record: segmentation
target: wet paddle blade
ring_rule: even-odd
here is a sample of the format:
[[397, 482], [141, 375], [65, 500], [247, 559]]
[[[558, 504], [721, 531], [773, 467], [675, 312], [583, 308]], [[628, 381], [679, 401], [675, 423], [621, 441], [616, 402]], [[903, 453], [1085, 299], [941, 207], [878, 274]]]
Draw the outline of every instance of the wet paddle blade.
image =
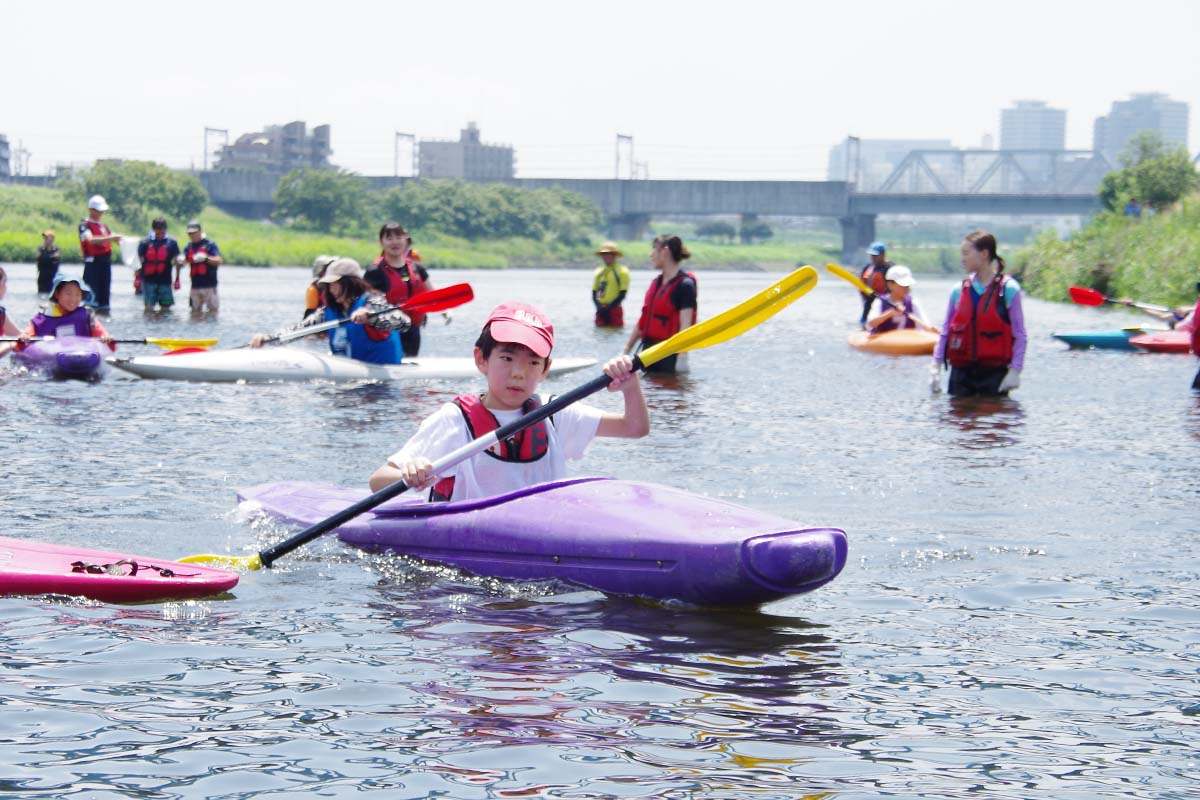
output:
[[176, 559], [180, 563], [193, 563], [223, 569], [241, 571], [251, 571], [263, 569], [263, 563], [259, 554], [251, 556], [238, 556], [211, 554], [199, 554]]
[[1100, 306], [1108, 299], [1098, 291], [1088, 288], [1076, 286], [1071, 286], [1068, 290], [1070, 297], [1075, 303], [1088, 306]]
[[466, 283], [462, 283], [425, 292], [400, 305], [401, 309], [407, 312], [412, 311], [424, 313], [432, 313], [446, 310], [457, 307], [473, 300], [474, 296], [471, 286]]
[[850, 283], [863, 294], [874, 294], [872, 290], [861, 280], [859, 276], [837, 264], [827, 263], [826, 270], [832, 274]]
[[642, 351], [637, 357], [645, 367], [677, 353], [705, 348], [731, 339], [771, 317], [814, 288], [818, 279], [817, 271], [809, 265], [805, 265], [751, 298], [711, 318], [683, 330], [668, 339]]

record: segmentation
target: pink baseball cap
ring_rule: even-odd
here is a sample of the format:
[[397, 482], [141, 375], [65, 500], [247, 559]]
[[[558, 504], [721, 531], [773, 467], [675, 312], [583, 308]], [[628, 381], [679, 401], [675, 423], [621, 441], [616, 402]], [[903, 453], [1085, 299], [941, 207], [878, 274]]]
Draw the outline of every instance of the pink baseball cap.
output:
[[524, 345], [540, 357], [544, 358], [548, 356], [553, 348], [554, 338], [553, 327], [548, 317], [535, 307], [522, 303], [506, 303], [496, 307], [489, 315], [487, 322], [493, 339], [498, 342], [513, 343]]

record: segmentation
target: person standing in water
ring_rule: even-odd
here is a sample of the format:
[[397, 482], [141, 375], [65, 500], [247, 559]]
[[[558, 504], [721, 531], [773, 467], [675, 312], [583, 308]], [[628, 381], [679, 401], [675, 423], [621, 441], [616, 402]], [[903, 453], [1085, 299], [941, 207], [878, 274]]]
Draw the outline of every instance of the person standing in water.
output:
[[[384, 294], [389, 304], [399, 306], [416, 296], [434, 288], [425, 267], [413, 258], [410, 236], [398, 222], [387, 222], [380, 228], [379, 239], [382, 250], [381, 254], [366, 271], [365, 279], [372, 288]], [[425, 324], [426, 314], [419, 312], [411, 312], [411, 326], [400, 334], [404, 356], [417, 357], [421, 343], [421, 327]], [[449, 315], [444, 315], [445, 319], [449, 320]]]
[[861, 270], [860, 275], [861, 281], [871, 289], [872, 293], [860, 293], [863, 302], [862, 315], [860, 319], [860, 324], [864, 330], [867, 329], [867, 319], [876, 296], [881, 297], [887, 293], [886, 279], [889, 269], [895, 265], [887, 258], [885, 242], [875, 241], [868, 247], [867, 252], [870, 260]]
[[54, 230], [49, 229], [43, 232], [43, 243], [37, 248], [37, 291], [40, 296], [48, 296], [51, 290], [54, 278], [61, 263], [61, 250], [55, 242], [56, 234]]
[[[189, 241], [182, 254], [182, 263], [189, 265], [190, 286], [189, 303], [193, 315], [198, 316], [204, 313], [215, 315], [219, 312], [218, 279], [217, 272], [219, 267], [223, 262], [223, 257], [216, 243], [206, 237], [199, 221], [193, 220], [186, 225]], [[176, 290], [180, 287], [179, 274], [183, 265], [177, 260], [177, 269], [175, 283]]]
[[175, 302], [172, 290], [172, 268], [181, 254], [177, 241], [167, 234], [167, 222], [162, 216], [152, 220], [152, 233], [140, 241], [138, 247], [138, 254], [141, 265], [142, 287], [144, 311], [148, 313], [154, 312], [156, 305], [163, 311], [169, 311]]
[[[690, 253], [678, 235], [664, 235], [656, 238], [652, 244], [651, 263], [661, 274], [652, 281], [647, 291], [639, 320], [627, 342], [624, 352], [631, 353], [639, 339], [643, 350], [666, 339], [697, 322], [698, 292], [696, 275], [681, 269], [682, 262], [690, 257]], [[649, 366], [645, 371], [669, 373], [688, 371], [687, 356], [686, 352], [667, 357]]]
[[1027, 341], [1021, 298], [1021, 288], [1016, 280], [1004, 274], [1005, 260], [997, 254], [997, 242], [993, 235], [984, 231], [975, 231], [965, 237], [961, 246], [962, 262], [967, 278], [951, 292], [944, 322], [931, 365], [931, 387], [936, 393], [941, 390], [940, 371], [944, 362], [951, 366], [948, 393], [955, 397], [1004, 395], [1019, 387]]
[[629, 289], [631, 277], [627, 267], [616, 260], [623, 255], [615, 242], [607, 241], [595, 252], [602, 258], [603, 265], [595, 270], [593, 278], [592, 297], [596, 311], [594, 324], [598, 327], [623, 328], [624, 324], [622, 303]]
[[88, 217], [79, 223], [79, 236], [84, 264], [83, 280], [92, 290], [94, 294], [93, 302], [96, 310], [101, 313], [108, 313], [110, 306], [112, 243], [122, 238], [119, 234], [115, 234], [100, 220], [109, 207], [103, 196], [97, 194], [88, 199]]

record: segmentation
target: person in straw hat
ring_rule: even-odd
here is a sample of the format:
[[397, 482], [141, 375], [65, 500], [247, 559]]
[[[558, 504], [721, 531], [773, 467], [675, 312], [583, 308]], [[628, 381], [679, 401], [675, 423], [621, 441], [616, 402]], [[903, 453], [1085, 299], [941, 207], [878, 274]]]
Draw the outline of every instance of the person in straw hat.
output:
[[630, 273], [627, 267], [616, 261], [622, 254], [615, 242], [607, 241], [596, 251], [604, 263], [594, 271], [592, 298], [596, 309], [595, 326], [600, 327], [622, 328], [624, 325], [622, 304], [630, 285]]

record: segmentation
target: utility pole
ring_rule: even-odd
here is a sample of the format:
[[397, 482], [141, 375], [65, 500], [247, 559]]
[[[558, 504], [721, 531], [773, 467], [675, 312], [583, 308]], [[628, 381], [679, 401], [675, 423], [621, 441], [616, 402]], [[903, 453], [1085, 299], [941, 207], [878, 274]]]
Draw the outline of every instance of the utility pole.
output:
[[621, 180], [621, 151], [623, 142], [627, 146], [628, 152], [628, 160], [631, 180], [634, 176], [635, 165], [634, 161], [633, 136], [617, 133], [616, 138], [615, 165], [615, 179]]
[[227, 148], [229, 140], [229, 133], [227, 129], [221, 129], [206, 127], [204, 129], [204, 147], [203, 168], [206, 173], [209, 167], [209, 156], [212, 151], [209, 145], [209, 134], [218, 135], [223, 136], [223, 143]]
[[29, 176], [29, 160], [32, 153], [24, 148], [23, 144], [23, 140], [19, 140], [16, 150], [13, 153], [13, 175]]
[[394, 177], [400, 177], [399, 173], [400, 153], [400, 141], [408, 141], [412, 149], [412, 177], [416, 179], [418, 172], [418, 154], [415, 135], [396, 131], [394, 134]]

